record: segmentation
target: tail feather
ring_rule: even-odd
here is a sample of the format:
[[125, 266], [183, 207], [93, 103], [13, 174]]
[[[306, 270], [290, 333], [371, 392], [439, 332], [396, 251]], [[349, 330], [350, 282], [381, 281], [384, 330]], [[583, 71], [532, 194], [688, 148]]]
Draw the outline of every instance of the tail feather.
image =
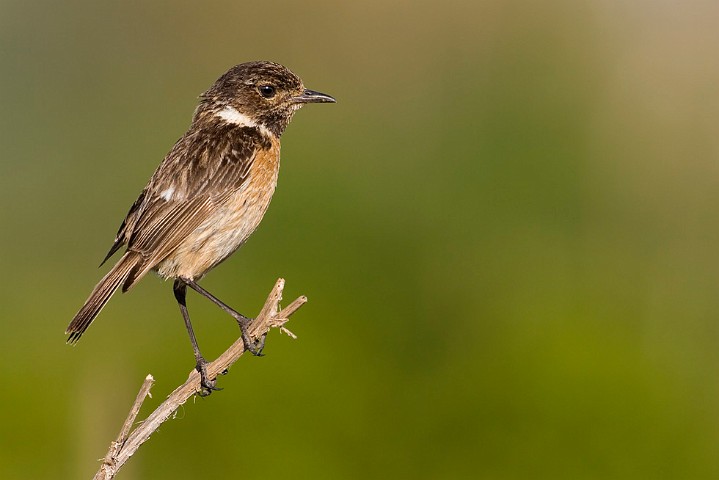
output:
[[101, 281], [96, 286], [93, 290], [83, 306], [75, 316], [67, 328], [66, 334], [69, 334], [68, 343], [73, 344], [77, 342], [117, 289], [127, 281], [132, 272], [142, 260], [142, 256], [134, 252], [127, 252]]

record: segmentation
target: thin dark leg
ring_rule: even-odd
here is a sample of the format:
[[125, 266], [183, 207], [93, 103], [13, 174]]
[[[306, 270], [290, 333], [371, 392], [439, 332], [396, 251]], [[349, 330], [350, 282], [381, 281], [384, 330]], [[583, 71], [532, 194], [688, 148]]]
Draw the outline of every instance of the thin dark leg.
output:
[[261, 356], [264, 345], [264, 336], [260, 339], [257, 345], [253, 342], [251, 340], [248, 334], [249, 325], [253, 320], [239, 313], [227, 305], [202, 287], [193, 280], [185, 279], [181, 279], [184, 283], [211, 301], [235, 319], [240, 327], [245, 349], [249, 351], [254, 355]]
[[209, 380], [206, 367], [208, 363], [201, 354], [199, 348], [193, 328], [191, 324], [188, 310], [186, 304], [186, 285], [181, 279], [176, 279], [173, 285], [173, 291], [180, 308], [192, 345], [196, 362], [196, 368], [201, 376], [201, 396], [209, 395], [214, 390], [222, 390], [216, 387], [216, 380]]

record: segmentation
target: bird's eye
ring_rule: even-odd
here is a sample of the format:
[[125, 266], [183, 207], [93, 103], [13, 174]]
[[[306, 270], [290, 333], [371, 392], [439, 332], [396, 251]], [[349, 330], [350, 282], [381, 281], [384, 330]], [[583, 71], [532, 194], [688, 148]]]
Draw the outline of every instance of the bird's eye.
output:
[[268, 85], [262, 85], [258, 87], [258, 89], [261, 95], [266, 98], [271, 98], [275, 95], [276, 91], [274, 86]]

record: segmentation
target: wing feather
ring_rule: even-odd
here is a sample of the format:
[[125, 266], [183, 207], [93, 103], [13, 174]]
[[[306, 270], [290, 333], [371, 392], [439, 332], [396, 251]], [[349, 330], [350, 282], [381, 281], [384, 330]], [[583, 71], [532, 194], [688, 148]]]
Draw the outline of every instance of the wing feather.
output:
[[269, 140], [256, 128], [223, 124], [213, 126], [213, 130], [203, 129], [192, 129], [179, 140], [161, 163], [148, 184], [130, 210], [119, 231], [108, 257], [126, 243], [129, 251], [140, 253], [145, 260], [122, 286], [125, 290], [174, 251], [184, 239], [210, 217], [215, 209], [222, 204], [245, 183], [258, 150], [271, 147]]

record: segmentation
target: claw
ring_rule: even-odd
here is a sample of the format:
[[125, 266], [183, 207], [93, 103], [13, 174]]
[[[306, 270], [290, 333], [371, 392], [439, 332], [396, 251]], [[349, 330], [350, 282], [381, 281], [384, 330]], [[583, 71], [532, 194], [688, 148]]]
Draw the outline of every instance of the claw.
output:
[[247, 332], [250, 324], [254, 320], [243, 316], [234, 316], [241, 330], [242, 339], [243, 339], [244, 348], [255, 356], [265, 356], [262, 352], [264, 345], [264, 336], [256, 342], [252, 341]]
[[201, 387], [199, 395], [203, 397], [208, 396], [214, 391], [222, 390], [222, 388], [216, 387], [216, 379], [209, 379], [206, 367], [208, 363], [204, 358], [199, 358], [196, 365], [196, 370], [200, 373], [201, 381]]

